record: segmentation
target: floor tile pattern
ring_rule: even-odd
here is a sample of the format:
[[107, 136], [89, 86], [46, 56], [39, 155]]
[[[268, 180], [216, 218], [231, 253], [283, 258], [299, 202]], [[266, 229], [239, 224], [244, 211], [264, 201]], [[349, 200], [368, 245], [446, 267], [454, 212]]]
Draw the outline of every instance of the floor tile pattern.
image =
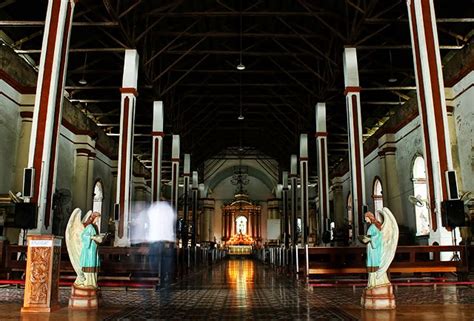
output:
[[102, 303], [100, 311], [85, 314], [68, 311], [67, 305], [70, 288], [60, 289], [60, 302], [64, 309], [41, 318], [28, 319], [19, 313], [23, 297], [23, 289], [14, 287], [0, 287], [0, 320], [43, 320], [53, 321], [66, 319], [75, 321], [120, 320], [299, 320], [417, 320], [474, 320], [474, 288], [466, 286], [444, 286], [396, 287], [397, 311], [375, 312], [361, 310], [359, 305], [362, 288], [343, 287], [329, 288], [318, 287], [310, 288], [255, 261], [235, 259], [223, 262], [206, 271], [195, 273], [166, 289], [161, 289], [156, 292], [150, 289], [129, 290], [106, 288], [102, 289]]

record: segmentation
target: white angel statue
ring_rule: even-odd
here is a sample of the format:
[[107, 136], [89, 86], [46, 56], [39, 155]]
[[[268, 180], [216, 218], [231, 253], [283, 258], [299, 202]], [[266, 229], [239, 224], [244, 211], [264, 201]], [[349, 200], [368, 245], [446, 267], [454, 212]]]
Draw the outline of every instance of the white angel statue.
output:
[[70, 261], [77, 275], [74, 285], [75, 287], [97, 289], [97, 275], [100, 265], [97, 248], [97, 245], [103, 241], [105, 234], [98, 234], [96, 225], [101, 213], [89, 211], [81, 221], [82, 211], [77, 207], [71, 215], [67, 225], [65, 238]]
[[359, 236], [360, 241], [365, 244], [367, 244], [367, 268], [369, 276], [367, 288], [370, 289], [384, 285], [389, 285], [390, 282], [387, 276], [387, 270], [393, 259], [396, 251], [399, 235], [398, 225], [391, 211], [388, 208], [384, 208], [378, 211], [383, 217], [384, 221], [383, 224], [377, 220], [373, 213], [369, 212], [365, 213], [365, 220], [367, 223], [371, 223], [366, 235]]

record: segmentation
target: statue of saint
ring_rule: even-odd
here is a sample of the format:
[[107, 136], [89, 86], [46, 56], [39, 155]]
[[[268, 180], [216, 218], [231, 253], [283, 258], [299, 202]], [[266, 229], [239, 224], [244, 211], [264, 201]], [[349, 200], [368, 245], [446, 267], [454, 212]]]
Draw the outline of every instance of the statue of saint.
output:
[[369, 212], [365, 213], [365, 221], [371, 224], [367, 231], [367, 235], [363, 235], [359, 236], [359, 240], [363, 243], [367, 245], [367, 260], [368, 282], [367, 289], [372, 289], [381, 286], [391, 285], [387, 275], [387, 270], [391, 263], [395, 254], [398, 241], [399, 231], [397, 223], [391, 211], [387, 208], [383, 208], [379, 213], [383, 216], [383, 224], [378, 220], [373, 213]]
[[66, 243], [70, 260], [73, 267], [77, 275], [74, 286], [78, 288], [97, 289], [97, 275], [100, 265], [97, 247], [103, 240], [106, 234], [99, 234], [96, 225], [97, 221], [100, 217], [100, 213], [89, 211], [81, 222], [81, 210], [77, 207], [70, 216], [66, 231]]

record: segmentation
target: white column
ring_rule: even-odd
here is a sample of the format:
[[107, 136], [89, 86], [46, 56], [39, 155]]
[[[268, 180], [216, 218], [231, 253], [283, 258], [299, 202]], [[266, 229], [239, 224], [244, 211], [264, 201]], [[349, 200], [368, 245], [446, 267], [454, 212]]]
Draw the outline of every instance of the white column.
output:
[[173, 135], [172, 140], [172, 168], [171, 191], [171, 200], [173, 208], [178, 212], [178, 195], [179, 187], [178, 183], [179, 177], [179, 172], [180, 150], [180, 139], [179, 135]]
[[308, 139], [307, 134], [300, 134], [300, 173], [301, 195], [301, 206], [302, 228], [302, 244], [308, 244], [309, 226], [309, 208], [308, 185]]
[[39, 68], [29, 151], [28, 167], [35, 170], [32, 198], [26, 198], [27, 202], [38, 203], [38, 213], [37, 228], [30, 233], [50, 233], [52, 225], [52, 197], [55, 190], [56, 178], [57, 143], [62, 115], [63, 92], [67, 67], [67, 63], [70, 34], [75, 1], [71, 0], [49, 0], [47, 10]]
[[292, 154], [290, 161], [290, 173], [289, 177], [291, 182], [291, 225], [292, 245], [295, 246], [298, 242], [297, 221], [298, 215], [297, 210], [298, 212], [298, 204], [297, 200], [298, 196], [297, 189], [297, 160], [297, 155]]
[[156, 202], [160, 200], [161, 182], [162, 153], [163, 149], [162, 145], [163, 141], [164, 134], [163, 127], [163, 101], [154, 101], [153, 108], [153, 114], [152, 137], [152, 181], [151, 185], [152, 191], [152, 202]]
[[282, 181], [283, 185], [282, 192], [282, 205], [283, 211], [282, 216], [283, 222], [282, 226], [283, 230], [283, 240], [285, 247], [289, 247], [289, 225], [288, 204], [288, 173], [287, 171], [283, 171], [282, 176]]
[[319, 232], [321, 238], [324, 231], [329, 231], [328, 221], [329, 217], [329, 189], [327, 149], [327, 135], [326, 124], [326, 103], [318, 103], [315, 108], [316, 120], [316, 131], [315, 135], [316, 139], [317, 163], [319, 202], [319, 206], [320, 220], [319, 225], [320, 227]]
[[364, 159], [362, 137], [363, 132], [361, 118], [360, 91], [356, 48], [345, 48], [343, 58], [345, 87], [346, 105], [347, 109], [349, 140], [350, 169], [351, 183], [351, 192], [353, 204], [352, 208], [353, 212], [354, 230], [353, 235], [364, 234], [364, 229], [363, 208], [366, 203], [365, 192], [365, 182]]
[[197, 226], [197, 222], [198, 200], [199, 193], [198, 186], [198, 172], [193, 170], [192, 175], [192, 237], [191, 244], [194, 248], [196, 245], [196, 234], [198, 229]]
[[[184, 184], [183, 191], [183, 218], [187, 228], [188, 227], [189, 227], [190, 222], [189, 217], [189, 198], [190, 176], [190, 165], [191, 161], [190, 158], [190, 154], [184, 154], [183, 177]], [[185, 239], [183, 239], [183, 244], [187, 245], [188, 237], [188, 233], [185, 233]]]
[[129, 233], [129, 224], [130, 218], [132, 177], [133, 163], [133, 147], [135, 107], [137, 92], [138, 62], [139, 60], [137, 50], [125, 50], [125, 56], [123, 78], [121, 92], [121, 103], [120, 132], [119, 145], [118, 166], [116, 203], [118, 204], [119, 211], [118, 215], [119, 219], [116, 224], [115, 246], [129, 246], [130, 242]]
[[430, 243], [436, 242], [441, 245], [452, 244], [451, 235], [441, 224], [441, 202], [449, 199], [448, 193], [449, 189], [446, 172], [453, 169], [446, 103], [437, 29], [433, 1], [423, 0], [411, 0], [407, 2], [417, 88], [418, 106], [423, 132], [425, 163], [428, 183], [429, 205], [431, 213], [431, 222]]

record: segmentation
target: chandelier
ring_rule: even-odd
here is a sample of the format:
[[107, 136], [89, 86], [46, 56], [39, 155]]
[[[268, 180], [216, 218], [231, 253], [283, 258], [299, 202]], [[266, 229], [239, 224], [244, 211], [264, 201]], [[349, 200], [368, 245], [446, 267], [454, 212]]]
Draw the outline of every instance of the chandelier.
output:
[[247, 192], [244, 188], [244, 186], [249, 184], [248, 173], [248, 168], [245, 166], [238, 165], [240, 166], [234, 166], [234, 169], [233, 174], [231, 180], [231, 184], [237, 186], [236, 191], [235, 189], [235, 194], [247, 194]]

